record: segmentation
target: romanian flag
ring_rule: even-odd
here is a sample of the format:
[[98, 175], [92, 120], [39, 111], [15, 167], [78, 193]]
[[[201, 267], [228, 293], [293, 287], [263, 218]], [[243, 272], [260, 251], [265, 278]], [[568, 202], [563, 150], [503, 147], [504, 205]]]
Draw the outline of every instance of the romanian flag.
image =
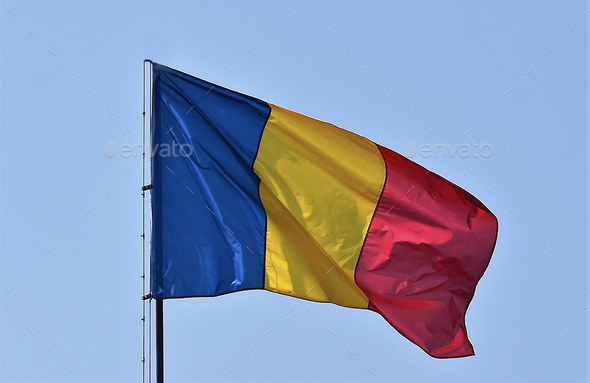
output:
[[152, 186], [151, 292], [155, 299], [216, 296], [237, 291], [260, 289], [317, 302], [328, 302], [347, 307], [373, 310], [381, 315], [398, 331], [433, 357], [443, 358], [475, 355], [466, 333], [465, 313], [490, 259], [496, 242], [498, 225], [496, 217], [479, 201], [466, 191], [406, 158], [363, 137], [329, 124], [207, 82], [162, 65], [152, 63], [152, 117], [151, 126]]

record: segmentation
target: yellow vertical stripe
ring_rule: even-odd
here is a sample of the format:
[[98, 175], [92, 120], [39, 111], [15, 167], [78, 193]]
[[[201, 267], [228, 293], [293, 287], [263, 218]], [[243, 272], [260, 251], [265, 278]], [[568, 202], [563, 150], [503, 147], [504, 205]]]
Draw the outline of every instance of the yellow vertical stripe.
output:
[[354, 282], [354, 273], [363, 242], [385, 181], [386, 172], [384, 161], [376, 145], [367, 139], [331, 125], [270, 104], [271, 113], [263, 133], [254, 168], [261, 180], [260, 196], [267, 215], [265, 289], [310, 300], [335, 303], [343, 306], [365, 308], [369, 305], [367, 298]]

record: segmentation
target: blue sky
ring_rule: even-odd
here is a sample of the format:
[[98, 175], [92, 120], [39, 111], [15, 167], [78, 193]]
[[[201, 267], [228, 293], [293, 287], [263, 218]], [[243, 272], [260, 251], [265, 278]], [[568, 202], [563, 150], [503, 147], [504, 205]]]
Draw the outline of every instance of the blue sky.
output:
[[[500, 230], [496, 250], [467, 314], [467, 328], [477, 356], [453, 360], [434, 360], [400, 335], [375, 313], [298, 300], [265, 292], [243, 292], [216, 298], [175, 300], [165, 302], [166, 376], [169, 381], [579, 381], [587, 380], [588, 242], [587, 29], [589, 4], [583, 1], [270, 2], [70, 2], [6, 0], [0, 10], [1, 32], [1, 165], [0, 214], [1, 380], [26, 382], [141, 381], [141, 157], [104, 156], [103, 149], [109, 144], [141, 144], [142, 61], [148, 58], [218, 84], [348, 129], [401, 153], [415, 142], [417, 150], [412, 159], [473, 193], [499, 217]], [[427, 145], [475, 145], [493, 148], [488, 157], [428, 156]]]

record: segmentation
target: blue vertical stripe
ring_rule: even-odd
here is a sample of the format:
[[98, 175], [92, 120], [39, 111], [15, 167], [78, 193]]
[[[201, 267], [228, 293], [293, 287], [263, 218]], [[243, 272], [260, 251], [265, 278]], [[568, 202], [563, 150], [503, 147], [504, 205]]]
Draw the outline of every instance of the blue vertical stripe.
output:
[[254, 173], [253, 168], [263, 130], [270, 113], [270, 107], [262, 101], [212, 84], [164, 66], [153, 63], [152, 129], [152, 241], [151, 246], [152, 294], [156, 299], [198, 296], [214, 296], [230, 292], [264, 287], [264, 267], [266, 216], [259, 195], [259, 177]]

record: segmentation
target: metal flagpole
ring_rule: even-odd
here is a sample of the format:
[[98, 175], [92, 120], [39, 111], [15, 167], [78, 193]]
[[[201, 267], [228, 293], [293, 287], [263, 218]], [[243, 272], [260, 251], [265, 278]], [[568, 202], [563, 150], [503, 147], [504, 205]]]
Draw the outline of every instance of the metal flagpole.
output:
[[156, 383], [164, 383], [164, 350], [163, 317], [163, 299], [157, 299], [156, 302]]
[[[156, 355], [156, 383], [164, 383], [164, 352], [163, 317], [163, 299], [156, 299], [155, 325], [156, 345], [155, 353]], [[151, 134], [153, 118], [152, 110], [153, 104], [153, 64], [150, 59], [143, 62], [149, 62], [150, 66], [150, 111], [149, 115], [150, 119], [150, 138]], [[143, 192], [151, 189], [153, 184], [145, 185], [145, 179], [144, 181]], [[145, 152], [145, 144], [144, 146], [144, 154]], [[144, 155], [144, 163], [145, 161], [145, 153]], [[150, 293], [150, 295], [150, 301], [152, 298]], [[151, 144], [151, 138], [150, 140], [150, 146]]]
[[[143, 143], [143, 173], [142, 180], [143, 216], [143, 228], [142, 232], [143, 244], [143, 266], [144, 290], [143, 301], [149, 300], [149, 338], [148, 353], [149, 357], [148, 374], [148, 381], [151, 383], [152, 369], [152, 318], [152, 307], [151, 303], [153, 298], [151, 292], [145, 295], [145, 271], [146, 259], [145, 252], [146, 248], [145, 227], [145, 196], [146, 192], [152, 189], [152, 183], [146, 185], [145, 169], [146, 161], [145, 157], [146, 151], [145, 125], [146, 117], [146, 110], [145, 101], [146, 97], [145, 77], [145, 66], [148, 62], [150, 66], [149, 79], [149, 95], [150, 143], [151, 146], [152, 115], [153, 95], [153, 63], [149, 60], [144, 60], [143, 64], [144, 82], [143, 98], [144, 102], [143, 107], [143, 135], [142, 139]], [[164, 372], [163, 367], [163, 300], [156, 300], [156, 366], [156, 383], [163, 383]], [[144, 332], [144, 339], [143, 343], [144, 351], [144, 364], [145, 362], [145, 329]], [[151, 289], [151, 259], [150, 257], [150, 291]], [[144, 304], [144, 330], [145, 328], [145, 302]], [[144, 382], [145, 380], [145, 367], [144, 369]]]
[[[146, 290], [146, 279], [145, 266], [146, 262], [145, 251], [145, 192], [142, 191], [142, 270], [142, 320], [142, 382], [145, 383], [145, 377], [146, 359], [145, 355], [146, 341], [146, 304], [145, 300]], [[142, 94], [143, 92], [142, 105], [142, 188], [145, 184], [145, 118], [146, 114], [145, 109], [145, 61], [143, 64], [143, 85]]]

